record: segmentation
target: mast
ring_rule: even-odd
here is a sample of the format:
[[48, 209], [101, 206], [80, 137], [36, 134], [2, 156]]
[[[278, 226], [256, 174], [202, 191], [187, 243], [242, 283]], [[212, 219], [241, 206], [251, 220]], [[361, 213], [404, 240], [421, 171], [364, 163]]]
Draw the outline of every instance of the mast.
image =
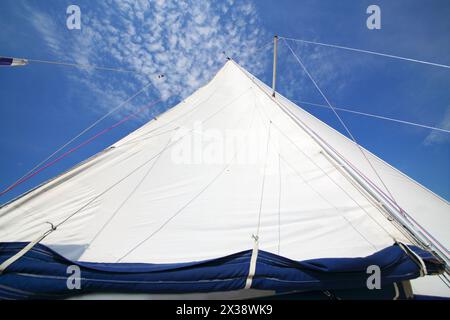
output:
[[274, 46], [273, 65], [273, 71], [272, 90], [272, 96], [275, 97], [276, 87], [276, 73], [277, 57], [277, 53], [278, 37], [276, 34], [274, 37]]

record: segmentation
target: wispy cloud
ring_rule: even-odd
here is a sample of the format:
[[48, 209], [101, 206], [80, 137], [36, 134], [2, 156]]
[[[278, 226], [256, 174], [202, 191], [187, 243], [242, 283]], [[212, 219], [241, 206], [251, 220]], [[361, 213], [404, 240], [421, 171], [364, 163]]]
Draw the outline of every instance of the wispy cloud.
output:
[[348, 88], [349, 83], [353, 81], [354, 74], [359, 72], [367, 61], [367, 57], [362, 56], [357, 59], [353, 59], [351, 64], [347, 63], [348, 59], [344, 52], [337, 51], [322, 47], [289, 40], [282, 40], [280, 44], [280, 55], [283, 59], [283, 63], [279, 79], [281, 86], [288, 97], [295, 99], [302, 98], [306, 100], [313, 100], [318, 103], [323, 103], [324, 101], [320, 94], [304, 71], [302, 67], [294, 57], [288, 47], [288, 44], [296, 54], [302, 61], [311, 75], [326, 95], [328, 99], [332, 101], [337, 97], [339, 97], [341, 92]]
[[[450, 142], [450, 136], [448, 133], [436, 131], [432, 131], [424, 140], [423, 143], [425, 146], [429, 146], [437, 144], [447, 143]], [[436, 126], [445, 129], [450, 130], [450, 106], [448, 106], [446, 111], [442, 119], [438, 125]]]
[[[82, 11], [82, 31], [67, 31], [61, 24], [57, 24], [50, 13], [26, 6], [31, 21], [54, 55], [61, 60], [83, 64], [115, 66], [140, 72], [135, 74], [114, 74], [85, 69], [81, 72], [66, 72], [71, 81], [84, 84], [97, 99], [102, 108], [110, 108], [144, 86], [148, 81], [152, 81], [152, 89], [144, 97], [148, 100], [156, 95], [164, 98], [171, 97], [184, 98], [209, 80], [225, 61], [224, 52], [233, 57], [238, 56], [240, 61], [251, 71], [263, 70], [269, 60], [254, 58], [254, 52], [271, 38], [260, 25], [254, 5], [248, 1], [173, 1], [123, 0], [119, 1], [107, 0], [90, 5], [80, 6]], [[159, 79], [157, 74], [164, 74], [165, 78]]]

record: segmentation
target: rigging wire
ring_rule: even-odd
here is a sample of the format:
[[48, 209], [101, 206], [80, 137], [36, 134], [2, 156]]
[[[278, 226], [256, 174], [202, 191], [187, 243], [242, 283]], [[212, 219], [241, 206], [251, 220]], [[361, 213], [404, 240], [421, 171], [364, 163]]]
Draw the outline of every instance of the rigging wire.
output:
[[[74, 67], [79, 68], [90, 69], [94, 69], [106, 71], [110, 71], [126, 73], [144, 74], [145, 73], [139, 71], [119, 68], [108, 67], [86, 64], [81, 64], [68, 62], [49, 60], [36, 59], [24, 58], [19, 58], [25, 60], [29, 62], [44, 64], [58, 65]], [[13, 57], [1, 56], [3, 57], [13, 59]]]
[[[375, 220], [363, 206], [352, 196], [340, 185], [332, 178], [330, 174], [327, 170], [330, 169], [339, 169], [340, 166], [332, 162], [332, 167], [328, 168], [324, 168], [320, 166], [299, 146], [278, 126], [277, 126], [275, 122], [271, 122], [274, 128], [288, 141], [307, 159], [319, 170], [337, 187], [368, 216], [372, 220], [382, 229], [388, 234], [391, 235], [391, 233], [382, 226], [379, 222]], [[312, 190], [318, 195], [326, 202], [337, 211], [340, 212], [338, 208], [332, 204], [327, 200], [321, 196], [319, 192], [312, 187], [292, 165], [288, 163], [282, 155], [278, 153], [280, 160], [283, 160], [293, 171], [297, 173], [304, 183], [309, 186], [311, 190]], [[261, 108], [263, 116], [269, 120], [270, 120], [269, 116], [263, 111], [265, 110]], [[367, 239], [362, 235], [361, 235], [366, 241], [376, 249], [376, 246], [374, 245]], [[349, 221], [344, 217], [353, 229], [355, 227]], [[280, 191], [280, 197], [281, 195], [281, 189]], [[280, 170], [281, 173], [281, 167]]]
[[322, 46], [335, 48], [347, 50], [357, 52], [375, 55], [396, 59], [412, 62], [424, 64], [433, 66], [438, 67], [450, 69], [450, 66], [448, 65], [421, 60], [404, 57], [390, 54], [383, 53], [367, 50], [337, 45], [305, 40], [285, 37], [279, 36], [280, 39], [293, 41]]
[[[320, 88], [317, 83], [309, 72], [306, 67], [298, 56], [293, 50], [287, 41], [283, 39], [286, 44], [293, 55], [304, 71], [310, 79], [323, 98], [336, 116], [341, 124], [349, 135], [364, 157], [390, 196], [395, 203], [399, 207], [396, 201], [391, 192], [375, 168], [370, 160], [367, 156], [363, 149], [358, 143], [356, 139], [349, 129], [345, 123], [334, 108], [328, 99]], [[405, 213], [400, 209], [403, 215]]]
[[[375, 118], [385, 120], [391, 121], [404, 124], [415, 126], [428, 129], [439, 131], [447, 133], [450, 133], [450, 130], [438, 127], [430, 126], [412, 122], [384, 116], [382, 116], [374, 114], [366, 113], [349, 109], [337, 107], [334, 107], [335, 110], [361, 115]], [[315, 103], [299, 100], [291, 100], [291, 101], [303, 104], [319, 107], [330, 109], [331, 108], [327, 105]]]
[[[31, 249], [37, 244], [62, 225], [87, 207], [97, 199], [105, 194], [111, 190], [130, 176], [136, 172], [141, 168], [151, 161], [161, 153], [170, 148], [180, 141], [188, 134], [194, 130], [192, 128], [189, 132], [178, 139], [172, 142], [164, 149], [160, 152], [149, 159], [116, 182], [110, 186], [105, 190], [92, 198], [85, 204], [60, 222], [56, 224], [51, 224], [51, 229], [46, 232], [38, 238], [32, 242], [16, 254], [6, 261], [0, 265], [0, 273]], [[249, 90], [245, 90], [245, 91], [228, 103], [222, 106], [219, 110], [208, 117], [203, 121], [203, 123], [209, 120], [224, 109], [235, 102], [239, 98]], [[170, 220], [175, 217], [174, 215]], [[119, 259], [120, 261], [123, 257]]]
[[[304, 65], [299, 58], [292, 49], [285, 39], [284, 41], [298, 62], [302, 67], [305, 72], [321, 94], [341, 123], [346, 129], [348, 134], [352, 137], [352, 139], [361, 152], [384, 187], [389, 195], [388, 199], [393, 202], [398, 209], [401, 214], [407, 219], [411, 219], [411, 218], [402, 208], [397, 202], [393, 196], [389, 189], [384, 182], [381, 177], [375, 169], [372, 163], [369, 159], [361, 146], [357, 142], [340, 117], [321, 90]], [[412, 219], [414, 225], [416, 225], [428, 235], [430, 234], [420, 226], [416, 221]], [[379, 192], [384, 193], [378, 188], [375, 184], [375, 188], [379, 190]], [[430, 237], [439, 244], [432, 236]], [[429, 242], [428, 237], [426, 242]]]
[[[117, 185], [119, 184], [131, 175], [144, 166], [157, 157], [162, 153], [171, 148], [189, 134], [195, 130], [191, 129], [185, 134], [173, 141], [164, 149], [140, 165], [124, 177], [112, 185], [104, 191], [90, 200], [86, 204], [76, 211], [74, 212], [62, 221], [56, 225], [56, 228], [60, 226], [89, 205], [91, 203], [98, 198], [108, 192]], [[237, 96], [227, 103], [223, 105], [215, 112], [206, 118], [200, 123], [204, 124], [205, 123], [231, 105], [238, 99], [246, 94], [250, 89], [245, 90]]]
[[[346, 217], [345, 218], [344, 212], [335, 205], [329, 201], [326, 197], [313, 187], [310, 182], [302, 176], [302, 174], [291, 164], [282, 156], [281, 159], [302, 181], [306, 185], [319, 197], [326, 203], [335, 210], [339, 213], [339, 214], [354, 231], [359, 234], [364, 241], [365, 241], [376, 250], [378, 250], [375, 244], [366, 237], [363, 233], [359, 231], [351, 221]], [[390, 234], [380, 223], [376, 222], [374, 218], [364, 209], [362, 205], [358, 203], [355, 199], [348, 194], [348, 192], [344, 192], [361, 210], [365, 212], [367, 216], [371, 219], [381, 228], [388, 234]], [[328, 172], [324, 174], [332, 180]], [[334, 184], [342, 190], [343, 188], [336, 183]]]
[[22, 180], [33, 173], [37, 169], [43, 165], [57, 154], [64, 149], [73, 142], [100, 123], [102, 121], [118, 110], [125, 106], [129, 102], [146, 90], [152, 83], [150, 80], [145, 86], [122, 102], [120, 104], [109, 111], [106, 114], [99, 118], [91, 124], [69, 140], [48, 156], [37, 164], [31, 169], [5, 189], [0, 192], [0, 196], [1, 196], [12, 189]]
[[267, 136], [266, 151], [265, 156], [264, 167], [263, 171], [261, 188], [260, 199], [259, 207], [258, 220], [256, 235], [257, 239], [259, 236], [260, 229], [261, 223], [262, 211], [264, 195], [265, 187], [266, 176], [267, 164], [268, 166], [269, 151], [271, 135], [271, 130], [272, 122], [273, 121], [269, 120], [269, 125], [267, 131], [268, 131]]
[[64, 153], [50, 162], [40, 167], [36, 170], [20, 179], [16, 182], [2, 191], [0, 192], [0, 196], [1, 196], [12, 190], [23, 183], [27, 181], [41, 172], [55, 164], [65, 158], [72, 153], [95, 140], [104, 134], [121, 125], [129, 120], [138, 114], [151, 107], [159, 103], [161, 99], [153, 102], [141, 108], [137, 111], [129, 115], [121, 120], [117, 122], [113, 125], [101, 131], [90, 138], [86, 140], [80, 144]]
[[[76, 135], [70, 139], [56, 150], [44, 159], [38, 163], [31, 169], [22, 176], [16, 180], [10, 185], [0, 192], [0, 196], [15, 188], [16, 185], [20, 184], [22, 180], [26, 178], [30, 175], [37, 169], [77, 139], [108, 117], [113, 113], [121, 108], [140, 94], [152, 84], [152, 81], [149, 81], [144, 87], [121, 103], [116, 107], [112, 109], [104, 115], [95, 121]], [[27, 61], [38, 63], [67, 66], [83, 68], [91, 68], [99, 70], [110, 71], [124, 72], [133, 73], [143, 73], [137, 71], [117, 68], [105, 67], [93, 65], [71, 63], [56, 61], [36, 59], [32, 59], [26, 58]], [[271, 42], [269, 42], [264, 45], [256, 49], [254, 53], [256, 54], [261, 50], [267, 47]], [[157, 77], [161, 78], [161, 75]], [[4, 56], [6, 58], [10, 57]]]
[[[311, 156], [310, 156], [295, 142], [278, 126], [274, 122], [273, 127], [289, 142], [294, 146], [297, 151], [301, 154], [325, 176], [338, 188], [357, 206], [371, 219], [381, 228], [388, 234], [391, 235], [391, 233], [387, 230], [377, 221], [370, 214], [356, 199], [343, 188], [330, 174], [333, 171], [330, 169], [339, 169], [343, 166], [333, 163], [332, 167], [323, 167], [319, 165], [315, 162]], [[280, 158], [289, 166], [296, 171], [293, 166], [286, 161], [284, 157]], [[307, 181], [303, 179], [305, 183], [309, 185]], [[329, 202], [325, 198], [325, 202], [327, 202], [332, 206]], [[316, 190], [311, 186], [309, 187], [313, 190]], [[338, 212], [340, 210], [335, 207]], [[376, 206], [378, 209], [380, 207]]]

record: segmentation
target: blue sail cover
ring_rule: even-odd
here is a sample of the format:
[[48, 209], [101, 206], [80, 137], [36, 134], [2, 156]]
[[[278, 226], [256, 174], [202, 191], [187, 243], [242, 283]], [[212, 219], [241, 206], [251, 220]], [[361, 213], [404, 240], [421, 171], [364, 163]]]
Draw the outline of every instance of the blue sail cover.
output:
[[[0, 276], [0, 299], [56, 299], [90, 293], [185, 293], [226, 291], [243, 289], [248, 276], [252, 251], [248, 250], [215, 259], [188, 263], [164, 264], [130, 263], [95, 263], [70, 261], [44, 245], [37, 244], [21, 258], [7, 268]], [[255, 289], [273, 290], [278, 294], [295, 291], [308, 292], [333, 292], [342, 296], [350, 297], [352, 292], [361, 295], [368, 292], [366, 283], [369, 276], [366, 271], [369, 265], [378, 265], [381, 270], [381, 290], [369, 290], [378, 294], [367, 294], [368, 299], [372, 296], [388, 298], [392, 298], [394, 283], [416, 278], [420, 276], [420, 265], [396, 244], [363, 258], [329, 258], [300, 261], [295, 261], [264, 251], [258, 251], [256, 270], [251, 287]], [[439, 272], [442, 266], [430, 253], [414, 246], [409, 246], [424, 262], [429, 274]], [[0, 263], [14, 255], [28, 244], [23, 242], [0, 243]], [[80, 269], [80, 289], [69, 289], [67, 283], [70, 274], [68, 267], [76, 264]]]

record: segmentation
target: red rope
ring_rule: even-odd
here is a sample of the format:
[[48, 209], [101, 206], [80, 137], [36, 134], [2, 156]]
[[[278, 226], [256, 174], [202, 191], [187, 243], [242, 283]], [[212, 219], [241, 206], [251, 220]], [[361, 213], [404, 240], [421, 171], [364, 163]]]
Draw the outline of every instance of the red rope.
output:
[[153, 102], [141, 108], [135, 112], [127, 116], [114, 124], [91, 137], [77, 146], [67, 151], [52, 161], [42, 166], [38, 169], [18, 181], [0, 192], [0, 196], [2, 196], [15, 188], [21, 184], [27, 181], [41, 172], [57, 163], [71, 154], [82, 147], [90, 143], [106, 133], [121, 125], [145, 110], [159, 103], [161, 99]]

